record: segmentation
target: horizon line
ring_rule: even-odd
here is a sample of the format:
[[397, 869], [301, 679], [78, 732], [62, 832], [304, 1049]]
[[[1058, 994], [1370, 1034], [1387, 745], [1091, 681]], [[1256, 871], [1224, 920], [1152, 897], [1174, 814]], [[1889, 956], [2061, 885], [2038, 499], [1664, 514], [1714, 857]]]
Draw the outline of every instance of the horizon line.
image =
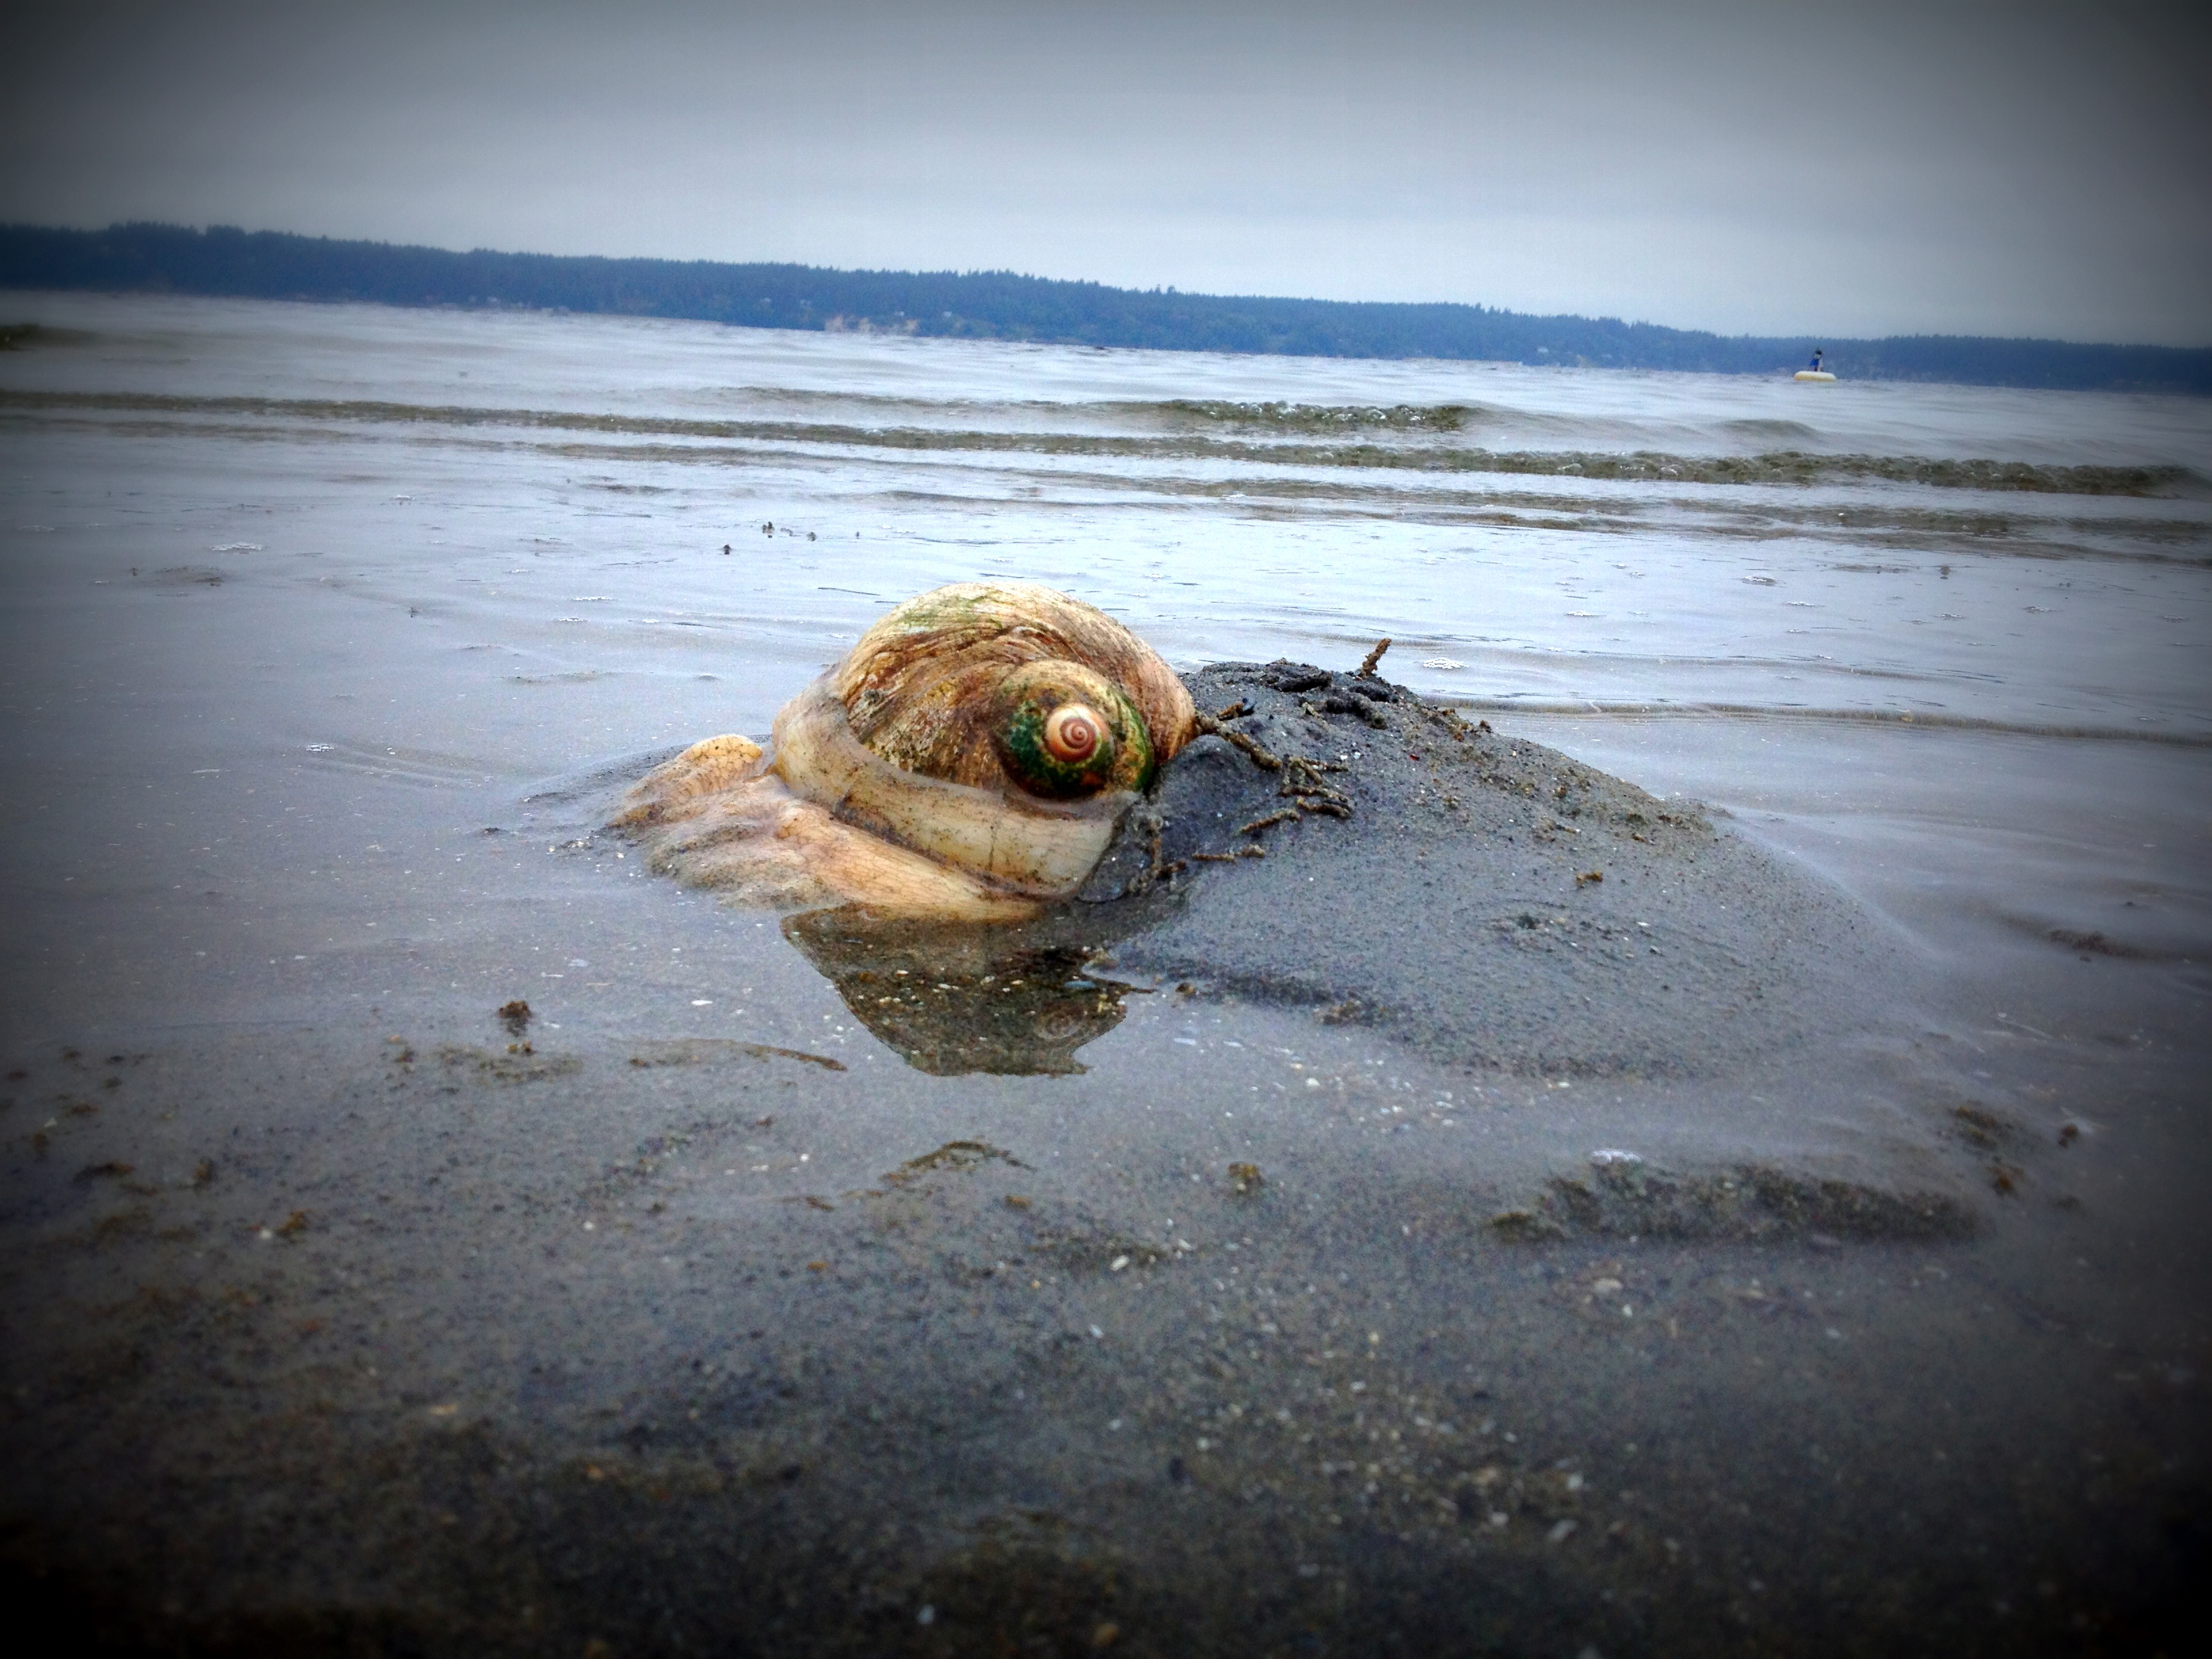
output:
[[1730, 342], [1875, 344], [1894, 341], [1971, 342], [2176, 352], [2212, 351], [2212, 340], [2192, 346], [2148, 341], [2076, 339], [2059, 336], [1919, 331], [1877, 334], [1729, 332], [1605, 313], [1520, 310], [1477, 301], [1347, 299], [1291, 294], [1188, 289], [1167, 283], [1139, 288], [1086, 277], [1050, 276], [1005, 266], [915, 267], [820, 264], [793, 258], [718, 259], [698, 255], [568, 253], [477, 244], [464, 248], [437, 244], [219, 223], [131, 218], [91, 228], [0, 221], [0, 232], [25, 231], [90, 234], [138, 229], [289, 238], [333, 245], [471, 257], [704, 267], [730, 270], [779, 270], [829, 276], [969, 279], [990, 277], [1139, 296], [1408, 311], [1455, 310], [1530, 320], [1593, 323]]
[[599, 253], [564, 255], [136, 219], [94, 228], [0, 222], [0, 289], [198, 294], [210, 296], [642, 316], [787, 330], [866, 332], [1086, 347], [1371, 360], [1516, 362], [1523, 365], [1762, 375], [1805, 368], [1808, 351], [1848, 379], [2212, 397], [2212, 347], [1953, 333], [1847, 335], [1723, 333], [1614, 316], [1521, 312], [1468, 301], [1352, 300], [1121, 287], [1094, 279], [1044, 276], [1005, 268], [927, 270]]

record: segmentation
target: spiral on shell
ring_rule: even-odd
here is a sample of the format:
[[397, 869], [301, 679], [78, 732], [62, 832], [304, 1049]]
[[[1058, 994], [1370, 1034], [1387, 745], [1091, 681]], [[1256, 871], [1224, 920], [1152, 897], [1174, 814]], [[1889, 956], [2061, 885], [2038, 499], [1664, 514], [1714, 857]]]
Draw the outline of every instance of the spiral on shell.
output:
[[1065, 764], [1075, 765], [1088, 763], [1097, 752], [1100, 737], [1100, 722], [1097, 713], [1083, 704], [1070, 704], [1055, 710], [1044, 723], [1044, 744], [1051, 757]]

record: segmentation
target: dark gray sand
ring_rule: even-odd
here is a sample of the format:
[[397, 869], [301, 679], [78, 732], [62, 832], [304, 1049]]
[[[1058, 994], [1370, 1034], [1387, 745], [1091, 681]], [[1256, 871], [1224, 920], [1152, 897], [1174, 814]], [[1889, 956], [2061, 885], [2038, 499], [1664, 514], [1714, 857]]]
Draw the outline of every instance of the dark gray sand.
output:
[[[949, 933], [831, 913], [769, 923], [650, 880], [599, 834], [617, 781], [585, 780], [471, 836], [513, 847], [504, 936], [412, 947], [451, 978], [450, 995], [325, 1000], [294, 1018], [46, 1046], [12, 1060], [5, 1129], [4, 1559], [18, 1613], [72, 1620], [69, 1648], [195, 1653], [1678, 1654], [2152, 1652], [2182, 1630], [2205, 1562], [2206, 1431], [2194, 1378], [2207, 1289], [2194, 1054], [2143, 1037], [2124, 981], [2074, 995], [2068, 1030], [2014, 1029], [1911, 941], [1729, 824], [1362, 677], [1281, 665], [1209, 668], [1193, 684], [1220, 726], [1176, 763], [1079, 903], [1030, 929]], [[708, 1014], [736, 1001], [784, 1011], [776, 1042], [717, 1035]], [[2034, 1009], [2070, 953], [2052, 946], [2008, 988]]]
[[1085, 892], [1093, 901], [1155, 885], [1152, 846], [1191, 890], [1151, 916], [1123, 954], [1129, 964], [1225, 994], [1317, 1009], [1327, 1019], [1368, 1022], [1445, 1063], [1559, 1079], [1712, 1075], [1736, 1062], [1838, 1037], [1894, 1000], [1893, 975], [1913, 973], [1898, 946], [1843, 899], [1716, 828], [1695, 805], [1671, 805], [1540, 744], [1506, 738], [1384, 681], [1285, 664], [1216, 666], [1191, 678], [1201, 706], [1216, 714], [1243, 709], [1187, 751]]

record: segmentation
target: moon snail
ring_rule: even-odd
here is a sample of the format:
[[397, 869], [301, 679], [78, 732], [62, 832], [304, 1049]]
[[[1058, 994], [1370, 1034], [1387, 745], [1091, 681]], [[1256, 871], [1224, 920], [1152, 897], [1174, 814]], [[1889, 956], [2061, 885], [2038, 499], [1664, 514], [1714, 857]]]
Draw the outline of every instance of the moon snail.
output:
[[793, 909], [858, 903], [882, 914], [981, 921], [1019, 920], [1075, 891], [1104, 853], [1124, 812], [1192, 735], [1194, 714], [1188, 692], [1163, 660], [1125, 627], [1086, 604], [1041, 585], [966, 583], [933, 591], [902, 604], [869, 629], [842, 661], [785, 706], [775, 720], [771, 752], [740, 736], [716, 737], [693, 746], [640, 782], [614, 823], [644, 846], [653, 868], [744, 902]]

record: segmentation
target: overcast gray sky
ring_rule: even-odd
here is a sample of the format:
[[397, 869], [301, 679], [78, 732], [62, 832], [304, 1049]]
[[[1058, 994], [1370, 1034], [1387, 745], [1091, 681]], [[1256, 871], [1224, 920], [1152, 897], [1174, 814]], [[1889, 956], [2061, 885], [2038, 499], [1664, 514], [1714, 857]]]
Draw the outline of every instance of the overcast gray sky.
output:
[[1593, 3], [1071, 4], [498, 5], [471, 3], [76, 3], [13, 24], [0, 114], [0, 220], [89, 226], [136, 217], [474, 247], [922, 269], [1002, 269], [1125, 285], [1356, 299], [1456, 300], [1754, 333], [1954, 331], [2212, 344], [2212, 121], [2202, 6], [1999, 4]]

